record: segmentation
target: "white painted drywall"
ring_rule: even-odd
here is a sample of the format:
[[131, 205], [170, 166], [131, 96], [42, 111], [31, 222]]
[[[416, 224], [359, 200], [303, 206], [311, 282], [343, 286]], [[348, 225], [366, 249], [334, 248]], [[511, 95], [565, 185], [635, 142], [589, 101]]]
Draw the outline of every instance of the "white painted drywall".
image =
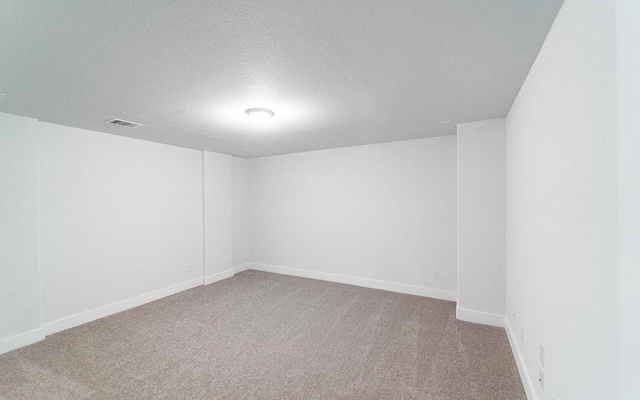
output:
[[[37, 120], [0, 113], [0, 342], [40, 328], [40, 291], [38, 245], [38, 165], [37, 142]], [[6, 348], [0, 343], [0, 352], [10, 350], [12, 346]]]
[[[269, 157], [251, 160], [251, 208], [253, 261], [261, 264], [398, 283], [456, 292], [456, 140], [454, 136], [442, 137]], [[433, 270], [440, 270], [440, 279], [432, 279]]]
[[232, 202], [232, 246], [233, 250], [232, 263], [234, 267], [248, 263], [252, 261], [251, 242], [250, 200], [249, 195], [250, 181], [249, 168], [250, 160], [234, 157], [232, 159], [232, 181], [233, 179]]
[[202, 152], [45, 123], [39, 123], [39, 148], [41, 183], [41, 246], [43, 301], [43, 322], [51, 322], [202, 277]]
[[640, 23], [640, 3], [636, 0], [617, 0], [617, 41], [618, 113], [619, 191], [618, 207], [619, 215], [620, 309], [621, 357], [621, 398], [635, 399], [640, 398], [640, 346], [638, 342], [640, 335], [640, 95]]
[[458, 219], [457, 239], [458, 247], [458, 308], [466, 310], [505, 316], [505, 231], [506, 209], [505, 176], [505, 120], [500, 118], [492, 120], [461, 124], [457, 128], [457, 165]]
[[232, 266], [232, 190], [233, 186], [232, 175], [232, 156], [204, 151], [204, 199], [205, 243], [204, 247], [205, 255], [205, 277], [212, 277], [221, 273], [230, 272]]
[[[507, 300], [508, 320], [538, 398], [549, 399], [552, 394], [561, 400], [609, 399], [620, 398], [617, 392], [616, 354], [619, 329], [618, 303], [619, 293], [617, 249], [617, 159], [615, 42], [614, 37], [614, 2], [566, 0], [507, 118], [507, 252]], [[539, 345], [542, 341], [546, 348], [545, 391], [538, 385]], [[524, 328], [524, 340], [520, 339], [520, 327]], [[515, 306], [516, 316], [510, 314]]]

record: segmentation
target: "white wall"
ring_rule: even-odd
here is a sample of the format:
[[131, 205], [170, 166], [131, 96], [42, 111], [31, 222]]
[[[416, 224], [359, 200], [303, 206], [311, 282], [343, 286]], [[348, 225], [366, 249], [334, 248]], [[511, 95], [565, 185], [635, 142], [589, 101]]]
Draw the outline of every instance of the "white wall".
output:
[[[434, 138], [276, 156], [251, 160], [251, 209], [253, 262], [293, 269], [311, 271], [322, 274], [333, 274], [394, 283], [415, 287], [432, 289], [421, 294], [456, 298], [456, 140], [454, 136]], [[432, 279], [433, 270], [440, 270], [440, 279]], [[365, 281], [348, 281], [366, 285]], [[280, 267], [277, 272], [288, 272]]]
[[204, 213], [205, 243], [204, 247], [205, 255], [205, 283], [211, 283], [224, 277], [232, 276], [232, 199], [233, 182], [232, 177], [232, 156], [204, 151], [204, 203], [205, 209]]
[[[533, 398], [549, 399], [552, 393], [557, 400], [586, 399], [618, 399], [616, 357], [619, 328], [618, 302], [617, 217], [617, 165], [614, 12], [614, 2], [566, 0], [507, 118], [507, 307], [512, 339], [517, 338], [517, 355], [522, 357], [532, 385], [536, 389]], [[546, 347], [545, 391], [538, 385], [539, 342]], [[520, 327], [524, 328], [524, 341], [520, 337]], [[511, 315], [515, 306], [516, 316]]]
[[619, 183], [620, 188], [618, 205], [619, 217], [620, 300], [621, 336], [621, 362], [620, 369], [622, 380], [621, 398], [640, 399], [640, 346], [638, 342], [640, 335], [640, 95], [640, 23], [640, 3], [636, 0], [618, 0], [617, 5], [617, 71], [618, 75]]
[[[238, 262], [247, 263], [251, 258], [248, 195], [249, 181], [248, 160], [234, 159], [230, 156], [197, 151], [46, 123], [7, 114], [0, 114], [0, 218], [0, 353], [40, 340], [47, 334], [65, 329], [199, 285], [204, 281], [208, 283], [231, 275], [234, 255]], [[234, 242], [238, 245], [235, 254], [232, 247]]]
[[46, 123], [39, 123], [41, 188], [41, 252], [43, 299], [43, 322], [53, 323], [49, 330], [64, 329], [102, 312], [96, 310], [132, 298], [170, 287], [181, 289], [202, 283], [202, 152]]
[[33, 341], [27, 333], [40, 328], [40, 291], [38, 245], [38, 179], [37, 120], [0, 113], [0, 353], [7, 351]]
[[252, 261], [251, 242], [250, 200], [249, 196], [250, 186], [250, 177], [249, 172], [250, 160], [233, 157], [232, 162], [233, 189], [232, 194], [233, 199], [232, 204], [233, 221], [232, 222], [232, 246], [233, 250], [232, 263], [233, 267], [238, 267]]
[[505, 234], [506, 212], [505, 173], [505, 119], [497, 119], [457, 125], [457, 165], [458, 215], [458, 315], [460, 319], [503, 326], [504, 322], [506, 294], [505, 271]]

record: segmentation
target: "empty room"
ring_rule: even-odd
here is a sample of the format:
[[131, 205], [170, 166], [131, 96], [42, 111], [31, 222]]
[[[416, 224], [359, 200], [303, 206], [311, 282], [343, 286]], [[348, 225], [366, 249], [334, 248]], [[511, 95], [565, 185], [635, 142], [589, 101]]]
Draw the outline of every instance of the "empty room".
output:
[[640, 399], [640, 2], [633, 0], [533, 0], [169, 1], [3, 0], [0, 4], [0, 399], [398, 399], [577, 400]]

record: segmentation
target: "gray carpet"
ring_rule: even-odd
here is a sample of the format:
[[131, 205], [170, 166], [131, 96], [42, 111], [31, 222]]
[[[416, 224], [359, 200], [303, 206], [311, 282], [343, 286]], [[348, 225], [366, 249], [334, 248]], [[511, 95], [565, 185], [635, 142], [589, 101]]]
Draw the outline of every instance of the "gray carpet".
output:
[[526, 399], [504, 329], [456, 321], [455, 303], [340, 284], [253, 271], [246, 271], [221, 282], [189, 290], [161, 300], [50, 336], [44, 341], [0, 356], [0, 399], [409, 399]]

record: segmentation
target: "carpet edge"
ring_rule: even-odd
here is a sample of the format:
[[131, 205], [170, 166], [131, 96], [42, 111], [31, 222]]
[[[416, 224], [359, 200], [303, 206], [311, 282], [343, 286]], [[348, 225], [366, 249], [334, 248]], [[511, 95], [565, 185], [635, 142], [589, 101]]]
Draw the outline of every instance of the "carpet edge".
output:
[[193, 279], [123, 300], [66, 317], [50, 322], [42, 324], [42, 330], [45, 336], [49, 335], [81, 325], [108, 316], [166, 297], [198, 286], [203, 285], [203, 277]]
[[285, 267], [259, 263], [251, 263], [250, 269], [265, 272], [275, 273], [306, 278], [315, 279], [358, 286], [375, 289], [385, 290], [398, 293], [414, 295], [450, 301], [457, 301], [457, 292], [420, 286], [384, 281], [366, 278], [362, 278], [344, 275]]

